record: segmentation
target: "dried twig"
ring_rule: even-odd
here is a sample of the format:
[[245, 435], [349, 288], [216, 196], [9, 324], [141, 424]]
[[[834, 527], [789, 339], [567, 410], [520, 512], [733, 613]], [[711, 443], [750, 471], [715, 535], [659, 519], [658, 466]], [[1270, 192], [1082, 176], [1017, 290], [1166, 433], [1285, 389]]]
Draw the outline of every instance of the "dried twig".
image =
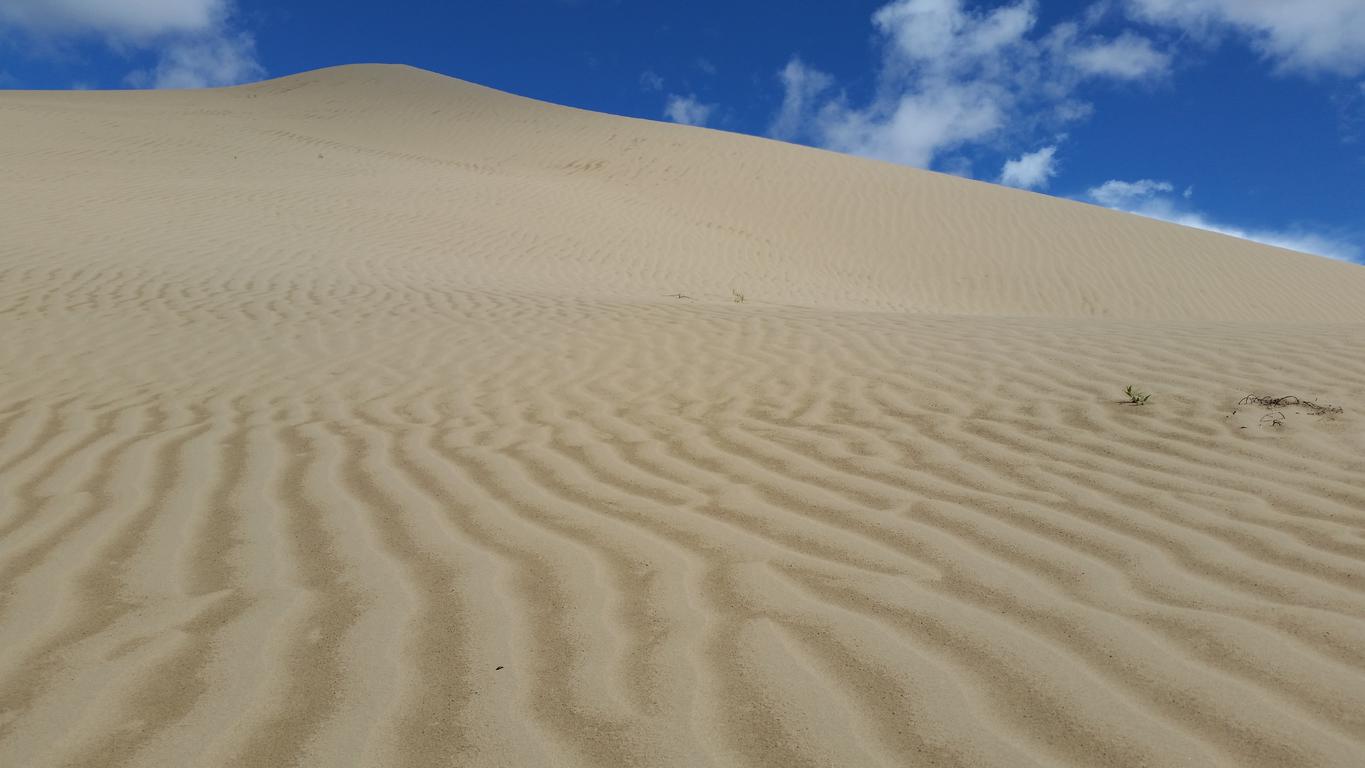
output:
[[1276, 397], [1268, 396], [1248, 395], [1238, 402], [1242, 405], [1258, 405], [1268, 408], [1301, 407], [1311, 414], [1316, 416], [1339, 414], [1343, 412], [1343, 407], [1328, 404], [1321, 404], [1292, 395]]

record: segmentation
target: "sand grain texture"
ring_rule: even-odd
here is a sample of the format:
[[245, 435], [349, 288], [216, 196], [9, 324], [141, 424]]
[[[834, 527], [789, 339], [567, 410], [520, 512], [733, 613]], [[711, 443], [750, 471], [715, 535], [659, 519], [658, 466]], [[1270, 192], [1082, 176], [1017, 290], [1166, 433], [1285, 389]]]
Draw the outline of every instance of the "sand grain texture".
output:
[[[405, 67], [357, 65], [212, 92], [0, 93], [0, 766], [1274, 766], [1365, 766], [1365, 269], [1023, 192], [746, 137], [587, 113], [526, 100]], [[1326, 417], [1287, 407], [1278, 426], [1237, 401], [1246, 393], [1303, 395], [1345, 408]], [[1128, 383], [1155, 393], [1141, 409], [1115, 403]]]

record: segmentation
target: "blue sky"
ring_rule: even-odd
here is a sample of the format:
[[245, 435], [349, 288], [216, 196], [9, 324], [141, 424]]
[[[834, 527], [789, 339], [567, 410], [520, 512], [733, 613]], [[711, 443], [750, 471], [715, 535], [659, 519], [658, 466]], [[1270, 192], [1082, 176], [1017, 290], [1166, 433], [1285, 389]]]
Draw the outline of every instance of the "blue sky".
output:
[[543, 100], [617, 114], [676, 121], [771, 137], [1023, 187], [1345, 259], [1365, 262], [1365, 0], [1090, 0], [1086, 2], [929, 0], [755, 3], [594, 0], [506, 0], [500, 3], [336, 0], [0, 0], [0, 88], [188, 87], [242, 82], [342, 63], [398, 61]]

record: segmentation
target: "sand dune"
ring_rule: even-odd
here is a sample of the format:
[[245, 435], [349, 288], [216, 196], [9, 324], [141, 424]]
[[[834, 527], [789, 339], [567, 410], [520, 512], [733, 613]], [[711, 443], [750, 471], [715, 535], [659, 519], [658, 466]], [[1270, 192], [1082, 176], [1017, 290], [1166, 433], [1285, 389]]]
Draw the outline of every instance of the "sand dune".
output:
[[[1361, 766], [1365, 752], [1365, 269], [1038, 195], [768, 141], [550, 106], [404, 67], [357, 65], [217, 91], [0, 94], [0, 658], [0, 766]], [[1341, 414], [1237, 404], [1247, 393], [1300, 396], [1343, 407]], [[1128, 383], [1154, 393], [1142, 408], [1116, 403]]]

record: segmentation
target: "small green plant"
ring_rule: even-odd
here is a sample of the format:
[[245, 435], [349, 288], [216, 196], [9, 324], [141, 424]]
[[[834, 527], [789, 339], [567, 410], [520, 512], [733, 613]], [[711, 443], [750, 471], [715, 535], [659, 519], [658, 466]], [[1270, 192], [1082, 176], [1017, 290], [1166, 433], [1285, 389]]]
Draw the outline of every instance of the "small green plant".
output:
[[1125, 390], [1124, 393], [1127, 398], [1126, 403], [1134, 405], [1144, 405], [1150, 397], [1150, 393], [1145, 393], [1140, 391], [1130, 384]]
[[732, 289], [732, 300], [736, 303], [745, 303], [745, 294], [736, 290]]

